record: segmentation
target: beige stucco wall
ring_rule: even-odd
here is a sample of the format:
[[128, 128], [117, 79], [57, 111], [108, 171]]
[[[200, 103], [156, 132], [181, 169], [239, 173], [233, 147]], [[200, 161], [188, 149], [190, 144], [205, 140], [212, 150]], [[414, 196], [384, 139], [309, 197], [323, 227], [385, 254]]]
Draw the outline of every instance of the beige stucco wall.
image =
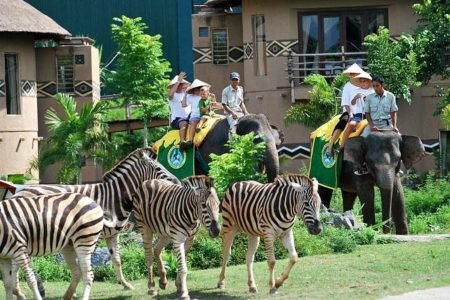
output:
[[[235, 26], [238, 22], [232, 22], [233, 30], [229, 30], [230, 37], [242, 35], [241, 45], [253, 44], [252, 21], [252, 15], [264, 15], [267, 46], [271, 41], [293, 41], [298, 40], [298, 13], [302, 11], [310, 11], [361, 8], [386, 8], [388, 12], [388, 25], [391, 35], [399, 35], [404, 32], [410, 33], [416, 22], [416, 18], [413, 14], [411, 7], [415, 1], [409, 0], [387, 0], [381, 1], [371, 0], [362, 2], [346, 0], [338, 1], [331, 1], [319, 0], [315, 1], [299, 0], [261, 0], [257, 1], [242, 0], [241, 30]], [[283, 119], [286, 112], [292, 104], [291, 95], [286, 69], [287, 58], [280, 54], [279, 56], [267, 57], [267, 76], [255, 76], [253, 59], [245, 58], [242, 64], [232, 64], [222, 69], [211, 64], [195, 64], [195, 76], [203, 76], [215, 87], [224, 85], [218, 74], [222, 75], [222, 70], [230, 71], [234, 66], [243, 68], [242, 79], [245, 92], [246, 104], [249, 111], [256, 113], [265, 113], [272, 123], [282, 128], [285, 133], [285, 143], [308, 143], [311, 129], [298, 125], [285, 126]], [[414, 89], [412, 105], [399, 99], [399, 126], [402, 133], [407, 134], [417, 135], [423, 140], [436, 139], [438, 135], [438, 130], [441, 126], [439, 119], [432, 116], [436, 103], [434, 84], [438, 82], [434, 80], [425, 87]], [[200, 24], [205, 24], [205, 16], [198, 15], [193, 17], [193, 38], [194, 48], [199, 46], [206, 47], [195, 35], [196, 27]], [[309, 165], [307, 161], [294, 160], [283, 164], [283, 170], [298, 171], [300, 167]], [[434, 157], [427, 157], [424, 161], [415, 166], [420, 171], [434, 168]], [[225, 15], [221, 15], [220, 19], [223, 24], [227, 24], [227, 20], [237, 20], [240, 15], [228, 15], [224, 21]], [[302, 94], [307, 96], [307, 88], [303, 88]], [[208, 22], [213, 23], [216, 17], [210, 17]], [[438, 83], [441, 85], [450, 85], [447, 81]]]
[[24, 34], [17, 34], [13, 35], [4, 33], [0, 33], [0, 80], [5, 80], [5, 62], [4, 53], [18, 54], [19, 60], [19, 75], [21, 81], [28, 81], [34, 86], [28, 97], [21, 92], [21, 115], [8, 115], [6, 108], [6, 97], [0, 96], [0, 175], [6, 176], [10, 174], [25, 173], [29, 166], [30, 161], [37, 155], [38, 147], [38, 133], [36, 86], [36, 73], [34, 47], [34, 40], [32, 35]]

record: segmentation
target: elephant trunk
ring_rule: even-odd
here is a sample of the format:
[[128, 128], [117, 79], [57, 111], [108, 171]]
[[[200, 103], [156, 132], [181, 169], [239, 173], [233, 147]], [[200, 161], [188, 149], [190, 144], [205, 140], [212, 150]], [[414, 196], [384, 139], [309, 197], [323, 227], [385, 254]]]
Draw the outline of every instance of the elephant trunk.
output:
[[265, 167], [268, 179], [269, 182], [273, 182], [276, 177], [279, 173], [279, 163], [278, 154], [276, 146], [274, 142], [269, 142], [271, 143], [267, 143], [265, 157], [263, 162]]
[[376, 173], [376, 180], [378, 185], [380, 189], [381, 199], [382, 213], [383, 229], [383, 233], [390, 233], [391, 229], [390, 225], [392, 214], [392, 208], [394, 181], [396, 176], [392, 167], [381, 171], [379, 169]]

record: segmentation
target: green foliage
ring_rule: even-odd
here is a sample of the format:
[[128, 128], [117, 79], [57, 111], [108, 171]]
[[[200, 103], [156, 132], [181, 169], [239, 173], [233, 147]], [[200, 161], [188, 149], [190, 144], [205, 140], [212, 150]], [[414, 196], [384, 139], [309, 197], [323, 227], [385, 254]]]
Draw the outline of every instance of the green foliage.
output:
[[310, 128], [316, 128], [323, 124], [339, 111], [340, 103], [339, 96], [344, 84], [348, 81], [348, 77], [341, 75], [335, 77], [330, 85], [322, 75], [316, 74], [311, 74], [305, 78], [304, 84], [312, 85], [312, 89], [309, 93], [309, 102], [296, 104], [290, 107], [286, 113], [284, 120], [287, 125], [295, 123], [300, 123]]
[[418, 24], [414, 30], [416, 43], [414, 48], [417, 55], [418, 69], [417, 79], [426, 83], [431, 79], [432, 75], [437, 74], [446, 77], [450, 75], [447, 67], [446, 56], [450, 51], [450, 6], [448, 1], [434, 0], [425, 0], [421, 3], [413, 4], [413, 12], [419, 17]]
[[171, 71], [170, 63], [163, 58], [161, 35], [148, 35], [143, 32], [149, 27], [142, 22], [142, 18], [129, 18], [123, 15], [122, 17], [113, 19], [116, 24], [112, 24], [112, 38], [117, 44], [120, 51], [116, 64], [116, 71], [112, 71], [108, 74], [106, 82], [107, 86], [121, 95], [127, 104], [139, 105], [141, 113], [139, 117], [145, 120], [151, 120], [155, 118], [166, 118], [168, 115], [168, 106], [166, 102], [167, 86], [168, 82], [167, 78], [167, 73]]
[[396, 96], [404, 99], [410, 104], [411, 98], [410, 88], [420, 86], [420, 82], [416, 81], [416, 75], [418, 71], [418, 67], [414, 50], [414, 40], [410, 35], [402, 34], [398, 42], [394, 42], [390, 40], [389, 29], [380, 26], [377, 34], [373, 34], [366, 36], [363, 43], [367, 50], [367, 55], [368, 69], [370, 74], [384, 77], [386, 89], [390, 91]]
[[229, 188], [233, 183], [246, 180], [253, 180], [261, 182], [266, 182], [266, 175], [258, 172], [258, 168], [264, 156], [265, 148], [265, 142], [255, 143], [255, 141], [258, 137], [253, 133], [246, 134], [248, 135], [241, 136], [234, 134], [232, 139], [227, 142], [226, 144], [230, 151], [219, 156], [220, 155], [211, 154], [211, 161], [209, 165], [210, 169], [209, 175], [214, 179], [214, 183], [219, 197], [222, 200], [225, 190]]
[[448, 104], [442, 111], [441, 115], [441, 119], [443, 124], [446, 129], [446, 130], [450, 130], [450, 104]]
[[[50, 255], [48, 256], [37, 257], [32, 259], [32, 268], [40, 277], [44, 281], [70, 281], [71, 277], [70, 272], [66, 266], [66, 264], [58, 262], [57, 255]], [[22, 272], [21, 277], [20, 275], [22, 281], [26, 278]]]
[[58, 179], [60, 183], [74, 183], [79, 174], [86, 159], [96, 157], [105, 157], [107, 148], [109, 144], [107, 132], [107, 124], [103, 118], [103, 114], [107, 106], [105, 102], [88, 103], [81, 107], [80, 112], [78, 112], [76, 102], [73, 97], [63, 94], [56, 94], [56, 103], [62, 108], [63, 113], [61, 116], [55, 109], [51, 108], [45, 113], [45, 123], [48, 125], [49, 137], [45, 140], [35, 164], [41, 171], [50, 165], [58, 162], [62, 162], [62, 166], [58, 173]]
[[439, 207], [435, 213], [423, 213], [418, 215], [414, 215], [410, 218], [409, 227], [410, 234], [438, 233], [446, 233], [450, 232], [450, 206], [443, 206]]
[[417, 190], [412, 190], [405, 187], [404, 192], [406, 201], [407, 213], [408, 217], [417, 216], [426, 213], [435, 213], [439, 207], [450, 205], [450, 185], [449, 178], [436, 178], [431, 174], [426, 177], [423, 185], [419, 186]]

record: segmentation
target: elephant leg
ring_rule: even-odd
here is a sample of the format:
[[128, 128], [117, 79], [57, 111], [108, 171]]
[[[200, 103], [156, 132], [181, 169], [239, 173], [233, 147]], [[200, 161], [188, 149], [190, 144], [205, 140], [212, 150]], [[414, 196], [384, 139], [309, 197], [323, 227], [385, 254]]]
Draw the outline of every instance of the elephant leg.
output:
[[333, 191], [334, 190], [319, 185], [318, 193], [319, 193], [321, 200], [323, 205], [328, 209], [330, 208], [331, 199]]
[[400, 179], [401, 178], [397, 175], [394, 183], [394, 187], [392, 201], [392, 216], [395, 226], [396, 234], [408, 234], [408, 230], [407, 219], [404, 200], [404, 195], [402, 185]]
[[357, 194], [360, 200], [362, 207], [363, 222], [368, 225], [375, 225], [375, 213], [374, 186], [373, 182], [365, 180], [360, 180], [356, 182]]
[[344, 191], [346, 190], [341, 190], [342, 194], [343, 202], [343, 209], [344, 213], [346, 211], [353, 210], [354, 205], [357, 194], [353, 192]]

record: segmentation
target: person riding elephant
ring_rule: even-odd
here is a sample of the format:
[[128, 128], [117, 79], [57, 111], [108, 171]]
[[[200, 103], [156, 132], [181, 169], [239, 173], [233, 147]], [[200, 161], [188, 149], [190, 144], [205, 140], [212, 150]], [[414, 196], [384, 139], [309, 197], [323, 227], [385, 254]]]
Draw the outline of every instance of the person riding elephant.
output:
[[[347, 142], [344, 152], [344, 160], [342, 166], [340, 180], [340, 186], [342, 193], [344, 211], [351, 211], [357, 195], [362, 205], [363, 222], [369, 225], [375, 225], [374, 187], [378, 186], [380, 190], [382, 208], [383, 232], [388, 233], [392, 230], [388, 222], [390, 218], [394, 221], [396, 234], [408, 234], [408, 228], [405, 209], [405, 201], [400, 176], [400, 162], [403, 162], [406, 169], [411, 168], [413, 164], [421, 159], [425, 155], [425, 150], [421, 141], [417, 136], [401, 135], [393, 131], [379, 131], [370, 133], [367, 137], [361, 136], [350, 138]], [[325, 207], [329, 208], [332, 193], [331, 189], [320, 186], [319, 193]], [[367, 165], [367, 173], [363, 175], [355, 175], [356, 165]]]

